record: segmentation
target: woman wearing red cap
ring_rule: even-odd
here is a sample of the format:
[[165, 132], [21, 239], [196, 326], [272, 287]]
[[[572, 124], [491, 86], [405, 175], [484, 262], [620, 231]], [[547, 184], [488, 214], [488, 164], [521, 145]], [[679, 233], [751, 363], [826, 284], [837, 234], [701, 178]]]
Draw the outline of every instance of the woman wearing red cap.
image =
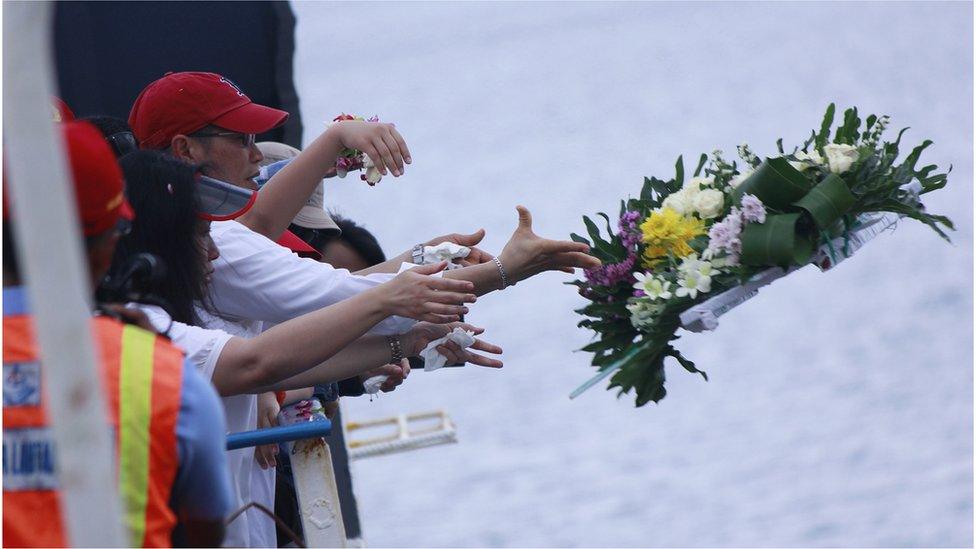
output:
[[[228, 322], [207, 309], [206, 289], [212, 261], [220, 255], [209, 236], [210, 221], [201, 217], [200, 186], [194, 168], [157, 152], [137, 151], [120, 160], [127, 180], [127, 195], [137, 215], [129, 234], [122, 239], [113, 267], [117, 271], [135, 253], [151, 253], [161, 258], [167, 267], [165, 277], [153, 291], [158, 302], [166, 303], [169, 315], [159, 306], [139, 306], [158, 330], [165, 332], [204, 376], [209, 378], [222, 396], [229, 432], [255, 430], [257, 423], [256, 393], [272, 390], [298, 388], [344, 379], [408, 356], [416, 356], [430, 341], [442, 337], [457, 324], [419, 323], [400, 337], [362, 336], [379, 321], [392, 314], [415, 314], [419, 311], [454, 314], [467, 310], [457, 303], [474, 302], [470, 283], [427, 277], [445, 265], [425, 266], [418, 272], [405, 272], [388, 282], [329, 307], [299, 317], [262, 332], [261, 322]], [[251, 477], [259, 473], [251, 448], [227, 453], [235, 494], [235, 509], [252, 500]], [[228, 526], [227, 545], [260, 545], [268, 541], [260, 537], [261, 529], [247, 524], [256, 519], [245, 514]], [[502, 362], [452, 347], [439, 348], [450, 359], [499, 368]], [[490, 353], [501, 353], [499, 348], [480, 341], [472, 348]], [[479, 333], [483, 330], [465, 325]]]

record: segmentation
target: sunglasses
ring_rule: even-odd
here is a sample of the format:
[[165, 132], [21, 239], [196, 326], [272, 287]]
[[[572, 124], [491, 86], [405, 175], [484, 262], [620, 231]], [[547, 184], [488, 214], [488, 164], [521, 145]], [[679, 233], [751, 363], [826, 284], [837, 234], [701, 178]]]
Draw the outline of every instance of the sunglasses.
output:
[[112, 148], [117, 158], [120, 158], [125, 155], [138, 149], [138, 145], [133, 133], [129, 131], [123, 131], [111, 135], [105, 138]]
[[189, 137], [200, 138], [223, 137], [238, 139], [242, 147], [249, 148], [255, 144], [256, 134], [248, 134], [236, 132], [201, 132], [189, 135]]
[[324, 245], [329, 241], [332, 235], [324, 231], [317, 229], [308, 228], [293, 224], [290, 224], [289, 230], [309, 245], [317, 250], [321, 250]]

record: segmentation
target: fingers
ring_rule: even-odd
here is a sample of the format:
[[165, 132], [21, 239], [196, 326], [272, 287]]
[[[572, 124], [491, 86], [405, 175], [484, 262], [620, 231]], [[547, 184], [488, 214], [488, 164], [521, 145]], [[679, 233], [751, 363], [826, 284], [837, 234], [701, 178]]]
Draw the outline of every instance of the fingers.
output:
[[473, 294], [462, 293], [442, 291], [434, 291], [427, 298], [428, 301], [439, 303], [452, 304], [457, 305], [463, 303], [473, 303], [477, 301], [477, 296]]
[[476, 339], [474, 344], [470, 348], [494, 354], [502, 354], [503, 351], [501, 347], [484, 341], [479, 339]]
[[423, 306], [426, 312], [442, 315], [449, 315], [460, 316], [468, 313], [467, 307], [455, 305], [449, 305], [441, 303], [427, 303]]
[[[474, 285], [471, 281], [445, 278], [431, 278], [428, 282], [428, 287], [432, 289], [444, 292], [466, 293], [474, 290]], [[472, 296], [475, 294], [466, 294]]]
[[261, 467], [262, 469], [266, 469], [277, 466], [275, 455], [276, 456], [278, 452], [278, 448], [277, 444], [269, 444], [255, 447], [255, 459]]
[[472, 353], [468, 352], [466, 358], [466, 362], [480, 366], [492, 368], [502, 368], [503, 364], [500, 360], [492, 359], [476, 353]]
[[476, 265], [492, 261], [494, 256], [486, 252], [475, 247], [471, 247], [469, 255], [464, 258], [459, 260], [459, 263], [464, 266]]
[[470, 247], [474, 246], [480, 242], [486, 234], [483, 228], [469, 235], [457, 234], [453, 235], [452, 239], [453, 239], [455, 243], [463, 246]]
[[388, 170], [394, 172], [394, 175], [398, 175], [396, 168], [396, 163], [394, 159], [393, 154], [385, 141], [380, 137], [373, 140], [373, 146], [379, 154], [380, 158], [378, 162], [376, 157], [372, 157], [375, 165], [379, 168], [382, 175], [386, 175]]
[[394, 163], [389, 165], [394, 176], [402, 175], [404, 167], [404, 161], [399, 144], [389, 131], [381, 133], [381, 139], [391, 154], [391, 158]]
[[476, 335], [483, 333], [485, 330], [484, 328], [478, 327], [467, 323], [459, 322], [455, 324], [457, 325], [451, 327], [451, 329], [456, 328], [454, 327], [459, 327], [465, 330], [473, 332]]
[[444, 344], [438, 345], [435, 349], [447, 359], [447, 364], [454, 364], [466, 362], [466, 353], [454, 342], [449, 341]]
[[391, 369], [395, 372], [390, 374], [380, 387], [380, 390], [384, 392], [390, 392], [403, 383], [405, 376], [401, 368], [396, 365], [391, 365]]
[[409, 376], [411, 371], [411, 367], [408, 359], [403, 358], [400, 362], [400, 367], [403, 373], [404, 379]]
[[412, 163], [412, 158], [410, 154], [409, 150], [405, 141], [401, 135], [391, 123], [390, 133], [397, 143], [405, 161], [408, 164]]
[[456, 315], [442, 315], [431, 313], [423, 313], [418, 318], [418, 320], [435, 324], [448, 324], [459, 321], [460, 317]]
[[540, 243], [543, 253], [555, 254], [569, 252], [576, 252], [585, 253], [589, 252], [590, 248], [587, 244], [571, 241], [544, 239]]
[[598, 259], [585, 253], [575, 252], [557, 254], [554, 259], [556, 264], [560, 267], [591, 269], [600, 267], [603, 263]]
[[532, 231], [532, 218], [531, 214], [528, 209], [520, 205], [516, 207], [518, 214], [519, 221], [518, 222], [518, 228], [527, 230]]
[[445, 269], [447, 265], [447, 261], [442, 261], [435, 263], [427, 264], [412, 268], [407, 272], [412, 272], [424, 275], [432, 275]]

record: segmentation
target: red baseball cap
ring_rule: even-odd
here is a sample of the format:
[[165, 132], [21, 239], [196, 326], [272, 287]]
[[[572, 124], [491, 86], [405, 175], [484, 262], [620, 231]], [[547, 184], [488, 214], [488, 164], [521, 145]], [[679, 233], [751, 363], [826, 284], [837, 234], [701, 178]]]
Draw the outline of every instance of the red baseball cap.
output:
[[168, 147], [173, 137], [179, 134], [189, 135], [211, 124], [231, 131], [249, 134], [259, 134], [270, 130], [284, 123], [289, 116], [287, 112], [253, 103], [232, 81], [218, 74], [205, 72], [171, 72], [147, 86], [138, 96], [131, 110], [128, 121], [142, 149], [163, 149]]
[[64, 139], [74, 185], [75, 200], [84, 236], [92, 236], [100, 234], [115, 226], [119, 219], [134, 220], [134, 213], [124, 195], [124, 182], [122, 173], [114, 154], [101, 133], [95, 126], [86, 122], [73, 121], [59, 124]]
[[[83, 233], [86, 237], [101, 234], [116, 225], [119, 219], [134, 220], [134, 213], [124, 194], [124, 179], [114, 154], [97, 128], [88, 122], [69, 121], [57, 125], [56, 129], [62, 134], [70, 168], [76, 206]], [[8, 184], [4, 166], [3, 175], [3, 219], [8, 219], [9, 212], [6, 189]]]
[[56, 96], [52, 96], [52, 117], [55, 122], [64, 122], [71, 121], [75, 119], [74, 113], [66, 103]]
[[301, 257], [310, 258], [318, 260], [322, 257], [321, 253], [289, 230], [286, 230], [277, 241], [278, 244], [291, 250]]

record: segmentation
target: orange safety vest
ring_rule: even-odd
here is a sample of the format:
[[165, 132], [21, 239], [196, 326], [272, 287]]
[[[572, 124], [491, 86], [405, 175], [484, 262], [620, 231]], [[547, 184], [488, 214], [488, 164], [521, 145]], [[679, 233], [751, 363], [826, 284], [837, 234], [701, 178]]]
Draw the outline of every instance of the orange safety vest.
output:
[[[168, 505], [178, 466], [176, 427], [181, 398], [183, 353], [165, 339], [134, 326], [100, 317], [93, 319], [93, 330], [101, 362], [100, 372], [108, 406], [107, 420], [114, 432], [121, 498], [132, 546], [169, 547], [177, 519]], [[69, 543], [61, 516], [52, 444], [45, 404], [46, 399], [31, 317], [18, 315], [3, 317], [3, 541], [5, 546], [33, 546], [64, 547]]]

